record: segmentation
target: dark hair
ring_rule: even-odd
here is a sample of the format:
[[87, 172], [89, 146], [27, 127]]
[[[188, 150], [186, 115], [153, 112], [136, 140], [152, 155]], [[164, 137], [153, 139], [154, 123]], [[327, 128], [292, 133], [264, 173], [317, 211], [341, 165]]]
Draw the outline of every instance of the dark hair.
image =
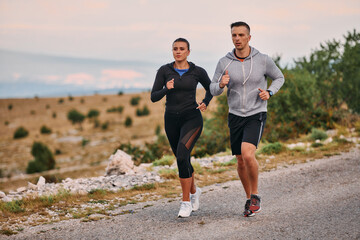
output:
[[231, 24], [231, 30], [233, 27], [244, 26], [248, 29], [249, 35], [250, 33], [250, 27], [247, 23], [240, 21], [236, 22], [235, 22]]
[[187, 45], [189, 51], [190, 49], [190, 43], [188, 42], [189, 41], [184, 38], [178, 38], [172, 43], [174, 44], [176, 42], [185, 42]]

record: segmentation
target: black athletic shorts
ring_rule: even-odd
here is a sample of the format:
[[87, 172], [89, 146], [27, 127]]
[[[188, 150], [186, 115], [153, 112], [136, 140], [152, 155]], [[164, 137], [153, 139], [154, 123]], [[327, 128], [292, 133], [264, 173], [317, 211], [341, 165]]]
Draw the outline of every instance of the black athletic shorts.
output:
[[267, 112], [261, 112], [254, 115], [247, 117], [243, 117], [239, 116], [229, 113], [228, 118], [228, 124], [230, 131], [231, 150], [233, 155], [241, 155], [241, 146], [242, 142], [247, 142], [252, 144], [257, 147], [259, 143], [263, 133], [266, 121], [267, 116]]

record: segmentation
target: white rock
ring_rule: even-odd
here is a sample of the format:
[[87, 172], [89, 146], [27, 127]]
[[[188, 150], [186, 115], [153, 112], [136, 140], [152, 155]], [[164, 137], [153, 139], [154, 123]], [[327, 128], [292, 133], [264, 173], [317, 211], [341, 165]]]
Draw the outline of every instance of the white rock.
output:
[[120, 150], [117, 150], [115, 154], [110, 156], [108, 165], [106, 169], [106, 176], [114, 175], [129, 174], [134, 174], [135, 172], [135, 167], [133, 161], [131, 160], [131, 156], [124, 152]]
[[19, 187], [21, 188], [17, 188], [17, 192], [19, 193], [24, 192], [27, 190], [26, 187]]
[[6, 194], [4, 192], [0, 191], [0, 198], [2, 198], [6, 197]]
[[27, 188], [31, 190], [38, 190], [38, 186], [29, 182], [28, 183], [28, 187]]
[[44, 186], [46, 181], [44, 177], [40, 176], [39, 181], [38, 179], [37, 186], [39, 187], [43, 187]]
[[332, 142], [333, 142], [333, 138], [331, 137], [327, 138], [324, 142], [324, 144], [328, 144]]
[[12, 200], [12, 199], [6, 196], [3, 198], [2, 197], [2, 201], [5, 202], [11, 202]]

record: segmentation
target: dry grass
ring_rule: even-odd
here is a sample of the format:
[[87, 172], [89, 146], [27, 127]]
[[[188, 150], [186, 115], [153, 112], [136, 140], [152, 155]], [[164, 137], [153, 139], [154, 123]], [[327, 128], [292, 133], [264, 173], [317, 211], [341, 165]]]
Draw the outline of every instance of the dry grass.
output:
[[[103, 175], [108, 158], [120, 144], [129, 142], [140, 145], [154, 140], [156, 126], [160, 125], [163, 134], [163, 118], [165, 98], [159, 102], [155, 103], [150, 102], [150, 92], [136, 94], [112, 95], [99, 95], [75, 97], [70, 101], [68, 97], [63, 97], [63, 103], [59, 103], [59, 98], [5, 99], [0, 99], [0, 190], [7, 191], [26, 185], [28, 181], [34, 183], [40, 174], [26, 175], [20, 178], [18, 176], [24, 174], [29, 161], [33, 159], [31, 153], [31, 147], [34, 141], [40, 141], [45, 143], [54, 154], [58, 149], [62, 153], [55, 156], [57, 170], [42, 174], [55, 175], [62, 179], [68, 178], [91, 177]], [[86, 119], [82, 125], [83, 131], [79, 131], [79, 126], [71, 124], [67, 117], [68, 111], [74, 108], [86, 115], [90, 109], [97, 109], [100, 113], [99, 119], [100, 123], [110, 122], [108, 129], [94, 128], [94, 123]], [[84, 147], [81, 141], [74, 143], [68, 142], [59, 142], [58, 139], [66, 136], [80, 136], [88, 142]], [[16, 129], [21, 126], [25, 127], [30, 133], [26, 138], [14, 140], [13, 135]], [[150, 111], [150, 115], [140, 117], [136, 116], [136, 109], [147, 105]], [[107, 113], [107, 109], [121, 105], [125, 107], [122, 113]], [[52, 134], [46, 135], [40, 133], [40, 127], [45, 125], [52, 130]], [[133, 126], [128, 128], [123, 125], [127, 115], [133, 119]], [[131, 106], [130, 99], [139, 95], [141, 99], [138, 106]], [[211, 111], [216, 108], [214, 100], [204, 116], [211, 116]], [[204, 90], [198, 90], [198, 100], [204, 96]], [[52, 116], [55, 111], [56, 119]], [[12, 109], [7, 108], [12, 104]]]

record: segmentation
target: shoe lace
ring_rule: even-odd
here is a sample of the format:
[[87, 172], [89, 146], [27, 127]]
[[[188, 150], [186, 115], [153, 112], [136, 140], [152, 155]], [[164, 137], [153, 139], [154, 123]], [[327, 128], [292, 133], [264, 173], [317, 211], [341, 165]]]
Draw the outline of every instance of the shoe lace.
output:
[[188, 204], [184, 203], [186, 202], [181, 202], [180, 209], [180, 211], [185, 210], [188, 208]]

